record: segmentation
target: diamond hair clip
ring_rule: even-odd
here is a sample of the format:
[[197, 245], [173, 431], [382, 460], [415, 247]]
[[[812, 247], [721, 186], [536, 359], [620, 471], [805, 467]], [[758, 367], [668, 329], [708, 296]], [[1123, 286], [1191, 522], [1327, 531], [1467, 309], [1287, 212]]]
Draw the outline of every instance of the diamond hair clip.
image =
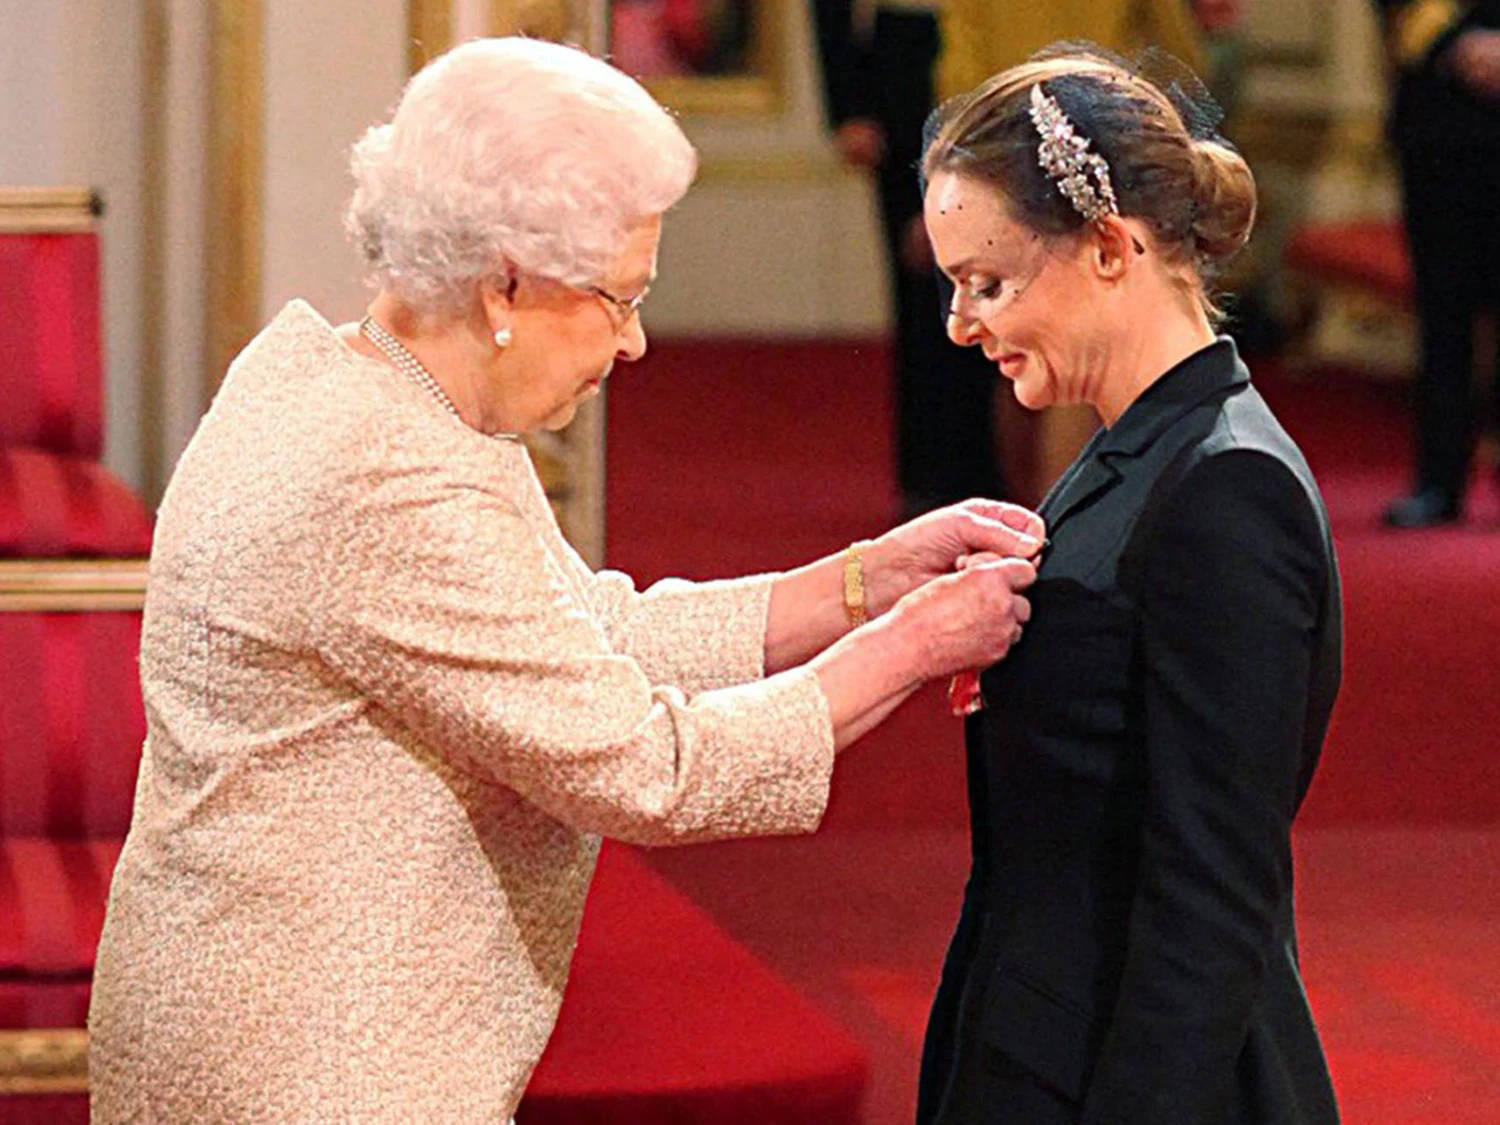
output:
[[1038, 163], [1082, 217], [1089, 222], [1095, 222], [1119, 211], [1108, 164], [1101, 156], [1090, 151], [1090, 140], [1079, 135], [1055, 98], [1042, 92], [1041, 83], [1036, 83], [1030, 90], [1030, 117], [1040, 137]]

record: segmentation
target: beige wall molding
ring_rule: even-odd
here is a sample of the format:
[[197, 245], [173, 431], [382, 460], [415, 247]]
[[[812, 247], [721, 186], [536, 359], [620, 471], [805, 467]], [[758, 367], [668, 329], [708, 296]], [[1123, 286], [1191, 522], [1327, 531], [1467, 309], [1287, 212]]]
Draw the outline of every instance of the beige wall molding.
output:
[[1326, 64], [1332, 47], [1335, 30], [1334, 10], [1329, 3], [1261, 3], [1249, 5], [1249, 57], [1252, 64], [1310, 70], [1322, 69]]
[[0, 1095], [62, 1093], [84, 1093], [88, 1091], [87, 1034], [84, 1030], [59, 1028], [18, 1031], [0, 1031]]
[[148, 564], [145, 558], [129, 559], [90, 559], [0, 560], [0, 612], [75, 612], [140, 610], [144, 605]]
[[0, 233], [71, 233], [92, 231], [103, 208], [102, 198], [88, 187], [0, 187]]
[[264, 30], [265, 16], [263, 0], [213, 0], [210, 29], [210, 99], [207, 147], [207, 236], [204, 248], [206, 300], [205, 403], [214, 393], [230, 361], [248, 343], [260, 326], [261, 269], [263, 230], [262, 189], [263, 166]]

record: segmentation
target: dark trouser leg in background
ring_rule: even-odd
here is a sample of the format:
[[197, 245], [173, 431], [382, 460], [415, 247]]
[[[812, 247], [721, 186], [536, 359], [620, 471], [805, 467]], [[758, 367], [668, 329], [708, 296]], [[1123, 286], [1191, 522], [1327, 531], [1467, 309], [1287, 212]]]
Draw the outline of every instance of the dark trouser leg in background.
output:
[[1500, 249], [1500, 214], [1491, 195], [1495, 162], [1447, 151], [1406, 150], [1401, 153], [1405, 220], [1414, 273], [1420, 336], [1420, 366], [1415, 391], [1416, 468], [1413, 493], [1387, 508], [1386, 521], [1395, 526], [1424, 526], [1454, 519], [1460, 516], [1476, 430], [1473, 392], [1475, 317], [1488, 305], [1493, 306], [1499, 269], [1494, 256]]

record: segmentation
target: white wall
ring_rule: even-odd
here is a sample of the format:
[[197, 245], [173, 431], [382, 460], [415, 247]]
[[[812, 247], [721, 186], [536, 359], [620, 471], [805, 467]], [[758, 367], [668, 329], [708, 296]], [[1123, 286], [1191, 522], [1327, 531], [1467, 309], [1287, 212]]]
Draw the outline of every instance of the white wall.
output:
[[406, 6], [404, 0], [267, 0], [265, 29], [264, 216], [262, 319], [267, 319], [291, 297], [301, 296], [336, 323], [355, 317], [367, 302], [358, 255], [342, 233], [342, 212], [352, 185], [346, 170], [349, 147], [368, 126], [385, 117], [396, 101], [406, 77]]
[[872, 188], [866, 177], [840, 169], [826, 135], [815, 43], [806, 5], [790, 2], [781, 59], [786, 86], [784, 110], [775, 118], [685, 117], [683, 127], [700, 151], [703, 167], [698, 183], [665, 222], [658, 283], [653, 289], [647, 320], [648, 329], [662, 335], [876, 335], [884, 332], [887, 318], [886, 283]]
[[107, 209], [100, 225], [103, 264], [104, 354], [106, 369], [106, 462], [137, 488], [144, 480], [139, 375], [143, 305], [141, 274], [143, 211], [142, 30], [145, 0], [5, 0], [0, 9], [0, 184], [92, 187], [102, 192]]

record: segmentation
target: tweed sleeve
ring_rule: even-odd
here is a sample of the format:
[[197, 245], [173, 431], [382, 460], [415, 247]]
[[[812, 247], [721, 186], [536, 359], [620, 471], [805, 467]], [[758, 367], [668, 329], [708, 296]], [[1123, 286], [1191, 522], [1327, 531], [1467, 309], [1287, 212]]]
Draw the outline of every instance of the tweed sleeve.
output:
[[760, 679], [764, 674], [765, 636], [773, 574], [705, 583], [666, 578], [639, 593], [628, 575], [608, 570], [589, 575], [590, 601], [614, 649], [637, 660], [651, 679], [676, 684], [689, 694]]
[[318, 623], [319, 651], [333, 671], [425, 745], [465, 768], [490, 776], [574, 829], [650, 844], [813, 829], [826, 803], [834, 753], [831, 720], [816, 677], [804, 668], [739, 686], [694, 691], [738, 658], [714, 651], [716, 643], [750, 631], [758, 613], [756, 588], [639, 595], [628, 621], [641, 647], [659, 656], [671, 643], [646, 642], [642, 635], [658, 617], [677, 621], [679, 638], [729, 606], [742, 624], [719, 634], [710, 626], [671, 658], [652, 659], [658, 668], [682, 672], [678, 682], [652, 677], [641, 661], [617, 649], [592, 605], [598, 595], [546, 540], [556, 530], [529, 519], [502, 489], [453, 484], [439, 473], [410, 473], [363, 488], [346, 508], [343, 534], [335, 535]]

